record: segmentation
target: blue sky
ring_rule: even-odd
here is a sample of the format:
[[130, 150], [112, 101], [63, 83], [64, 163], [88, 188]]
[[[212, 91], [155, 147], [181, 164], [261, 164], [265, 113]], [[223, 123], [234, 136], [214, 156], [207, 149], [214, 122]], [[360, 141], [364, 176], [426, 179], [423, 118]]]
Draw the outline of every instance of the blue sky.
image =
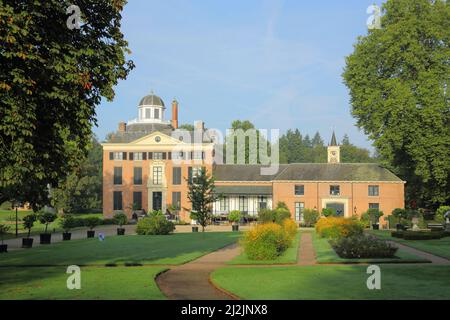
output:
[[116, 88], [116, 96], [113, 102], [104, 101], [97, 109], [98, 126], [93, 130], [102, 141], [106, 134], [117, 129], [118, 122], [137, 118], [137, 104], [141, 98], [152, 90], [165, 101], [167, 108], [166, 119], [170, 119], [170, 104], [174, 96], [179, 102], [179, 123], [192, 123], [196, 120], [204, 120], [208, 128], [226, 129], [234, 119], [250, 120], [259, 128], [268, 129], [277, 128], [284, 132], [289, 128], [299, 128], [302, 132], [312, 135], [318, 130], [327, 143], [334, 127], [339, 140], [346, 132], [354, 144], [369, 148], [371, 144], [363, 133], [355, 127], [355, 120], [351, 117], [348, 91], [341, 78], [346, 56], [351, 53], [357, 36], [367, 34], [366, 22], [369, 17], [365, 10], [374, 0], [324, 0], [320, 1], [278, 0], [257, 1], [247, 0], [180, 1], [176, 0], [129, 0], [123, 14], [122, 29], [129, 44], [136, 67], [125, 81], [121, 81]]

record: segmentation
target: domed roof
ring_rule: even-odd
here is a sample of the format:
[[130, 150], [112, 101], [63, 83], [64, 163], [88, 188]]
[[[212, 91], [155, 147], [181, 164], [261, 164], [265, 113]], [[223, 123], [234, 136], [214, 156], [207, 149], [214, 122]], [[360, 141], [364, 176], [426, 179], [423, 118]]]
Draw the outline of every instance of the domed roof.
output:
[[153, 93], [151, 94], [146, 96], [141, 99], [139, 103], [139, 106], [144, 105], [152, 105], [165, 107], [163, 100], [159, 97], [153, 94]]

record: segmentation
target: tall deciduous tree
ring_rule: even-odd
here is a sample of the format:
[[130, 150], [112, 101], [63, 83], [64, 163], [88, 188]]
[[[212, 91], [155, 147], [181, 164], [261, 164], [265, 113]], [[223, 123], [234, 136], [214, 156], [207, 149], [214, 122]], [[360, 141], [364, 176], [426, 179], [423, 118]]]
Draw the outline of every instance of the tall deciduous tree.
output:
[[380, 155], [407, 183], [407, 196], [410, 201], [415, 200], [418, 205], [434, 205], [450, 202], [450, 163], [449, 159], [450, 141], [449, 81], [450, 77], [450, 3], [442, 1], [418, 0], [389, 0], [383, 5], [382, 28], [370, 30], [368, 35], [358, 39], [353, 52], [346, 60], [346, 67], [343, 75], [344, 81], [350, 90], [352, 109], [352, 115], [357, 119], [357, 125], [365, 131], [373, 141]]
[[75, 3], [80, 7], [82, 24], [80, 29], [69, 29], [67, 23], [70, 15], [65, 12], [72, 3], [58, 0], [35, 1], [17, 0], [1, 0], [0, 5], [0, 200], [18, 199], [29, 202], [34, 209], [49, 202], [46, 185], [57, 185], [58, 181], [73, 171], [86, 156], [91, 135], [91, 128], [96, 122], [95, 108], [103, 97], [111, 101], [114, 96], [113, 86], [121, 79], [125, 79], [134, 65], [124, 57], [129, 51], [121, 30], [121, 14], [125, 0], [80, 0]]
[[211, 218], [212, 208], [212, 204], [218, 199], [218, 195], [215, 194], [214, 178], [208, 174], [206, 168], [203, 167], [200, 171], [198, 175], [187, 180], [188, 184], [188, 198], [192, 205], [193, 218], [202, 226], [202, 230], [203, 232]]

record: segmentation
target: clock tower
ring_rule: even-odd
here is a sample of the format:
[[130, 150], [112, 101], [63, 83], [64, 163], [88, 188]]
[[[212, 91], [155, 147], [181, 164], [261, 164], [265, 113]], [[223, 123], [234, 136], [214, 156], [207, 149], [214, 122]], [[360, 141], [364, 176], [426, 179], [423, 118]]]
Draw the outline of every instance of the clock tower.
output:
[[330, 143], [328, 146], [328, 163], [340, 163], [340, 147], [337, 143], [334, 131], [333, 130], [332, 138]]

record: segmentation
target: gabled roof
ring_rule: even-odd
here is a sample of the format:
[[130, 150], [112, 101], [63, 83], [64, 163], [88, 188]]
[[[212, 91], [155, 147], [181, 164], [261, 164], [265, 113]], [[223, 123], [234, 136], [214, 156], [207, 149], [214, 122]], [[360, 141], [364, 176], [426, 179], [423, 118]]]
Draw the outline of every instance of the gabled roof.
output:
[[259, 169], [266, 166], [256, 165], [216, 165], [213, 172], [214, 176], [217, 181], [309, 181], [366, 181], [375, 182], [379, 181], [390, 182], [401, 182], [401, 179], [387, 169], [375, 163], [340, 163], [336, 164], [320, 163], [301, 163], [295, 164], [281, 165], [277, 174], [270, 176], [262, 176]]

